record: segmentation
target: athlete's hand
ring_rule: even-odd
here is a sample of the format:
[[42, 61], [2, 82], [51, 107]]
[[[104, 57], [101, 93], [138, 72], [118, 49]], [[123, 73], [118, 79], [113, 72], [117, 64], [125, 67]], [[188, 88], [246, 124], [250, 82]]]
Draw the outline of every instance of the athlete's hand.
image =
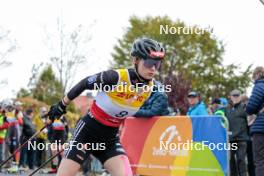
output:
[[49, 118], [52, 122], [56, 119], [59, 119], [62, 115], [66, 113], [66, 107], [62, 102], [61, 100], [60, 102], [59, 102], [56, 104], [52, 105], [48, 113]]

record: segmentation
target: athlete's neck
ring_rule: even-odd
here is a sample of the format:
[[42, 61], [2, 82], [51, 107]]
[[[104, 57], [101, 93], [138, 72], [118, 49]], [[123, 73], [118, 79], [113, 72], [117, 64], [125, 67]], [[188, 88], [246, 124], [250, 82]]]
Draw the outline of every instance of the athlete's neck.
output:
[[151, 81], [153, 79], [149, 79], [149, 80], [144, 78], [138, 73], [137, 68], [134, 68], [134, 71], [138, 78], [140, 82], [145, 83], [147, 83]]

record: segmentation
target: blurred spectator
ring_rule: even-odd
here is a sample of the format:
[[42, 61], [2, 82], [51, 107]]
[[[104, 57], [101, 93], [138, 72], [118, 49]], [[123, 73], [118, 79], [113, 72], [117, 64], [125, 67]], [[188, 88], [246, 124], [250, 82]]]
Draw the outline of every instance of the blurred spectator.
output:
[[23, 109], [22, 107], [23, 103], [19, 101], [17, 101], [14, 103], [15, 107], [15, 115], [18, 121], [20, 126], [22, 127], [23, 121], [23, 111], [22, 113]]
[[[13, 101], [10, 99], [7, 99], [3, 100], [3, 107], [5, 112], [5, 116], [8, 123], [9, 123], [9, 127], [7, 131], [6, 138], [6, 143], [5, 147], [8, 149], [10, 154], [13, 154], [16, 149], [18, 148], [19, 144], [20, 129], [18, 121], [15, 115], [15, 107]], [[13, 158], [12, 166], [8, 169], [11, 172], [16, 172], [18, 169], [19, 153], [16, 153]]]
[[219, 98], [221, 102], [222, 107], [227, 107], [228, 106], [228, 102], [227, 98], [226, 98], [223, 97]]
[[[22, 133], [20, 141], [21, 141], [21, 144], [25, 143], [28, 140], [36, 133], [36, 129], [34, 124], [32, 123], [34, 114], [32, 109], [27, 109], [25, 113], [25, 115], [23, 119]], [[34, 169], [34, 162], [35, 152], [34, 148], [30, 147], [29, 142], [27, 146], [26, 144], [22, 149], [21, 153], [23, 153], [20, 158], [20, 162], [19, 165], [25, 167], [26, 163], [28, 165], [29, 169]], [[34, 138], [33, 140], [29, 141], [33, 144], [34, 144], [35, 140]]]
[[225, 113], [224, 109], [221, 105], [221, 100], [217, 98], [215, 98], [214, 100], [213, 98], [211, 105], [212, 113], [215, 115], [224, 115]]
[[258, 67], [253, 71], [253, 75], [252, 77], [254, 81], [254, 85], [253, 90], [248, 102], [246, 110], [249, 115], [256, 115], [256, 118], [252, 125], [251, 124], [250, 132], [252, 136], [253, 140], [253, 150], [255, 167], [255, 172], [256, 176], [263, 176], [264, 174], [264, 142], [263, 144], [264, 138], [264, 67]]
[[169, 108], [168, 106], [169, 115], [174, 116], [176, 115], [176, 112], [174, 111], [174, 107], [169, 106]]
[[[2, 102], [0, 102], [0, 161], [1, 163], [4, 159], [4, 152], [3, 154], [4, 147], [4, 143], [6, 135], [6, 132], [9, 126], [8, 121], [7, 123], [6, 118], [4, 114], [4, 110], [2, 106]], [[1, 167], [0, 170], [1, 172]]]
[[169, 116], [180, 116], [181, 114], [181, 112], [179, 108], [169, 107], [168, 108], [169, 112]]
[[168, 98], [164, 91], [159, 89], [158, 86], [162, 86], [160, 82], [156, 81], [155, 80], [155, 85], [153, 90], [154, 90], [149, 98], [143, 105], [139, 110], [134, 116], [137, 117], [147, 117], [158, 116], [167, 115], [169, 114], [168, 105]]
[[231, 100], [230, 105], [227, 106], [226, 113], [229, 123], [229, 129], [231, 133], [230, 138], [230, 143], [236, 143], [237, 147], [237, 150], [231, 150], [231, 154], [230, 165], [231, 176], [246, 176], [247, 174], [246, 156], [247, 146], [247, 142], [249, 139], [248, 131], [247, 126], [247, 114], [245, 110], [245, 106], [246, 105], [241, 102], [241, 92], [238, 90], [234, 90], [230, 92]]
[[187, 97], [188, 101], [188, 102], [190, 106], [187, 112], [187, 115], [191, 116], [202, 115], [208, 115], [207, 109], [205, 103], [200, 100], [200, 96], [199, 93], [195, 92], [196, 91], [193, 91], [189, 92]]
[[[66, 142], [68, 135], [69, 130], [67, 122], [65, 116], [61, 116], [61, 118], [59, 119], [55, 119], [50, 128], [49, 127], [50, 133], [50, 142], [52, 143], [51, 150], [52, 155], [54, 155], [60, 150], [62, 145]], [[60, 156], [59, 154], [58, 157], [53, 159], [51, 163], [51, 170], [48, 172], [51, 173], [57, 173], [57, 169], [62, 159], [62, 157], [63, 151]]]
[[[248, 170], [249, 176], [255, 176], [255, 169], [253, 157], [253, 149], [252, 138], [250, 137], [247, 143], [247, 156], [248, 166]], [[249, 115], [247, 116], [248, 128], [248, 132], [249, 130], [249, 129], [255, 119], [256, 116], [255, 115], [251, 116]], [[246, 105], [248, 104], [248, 101], [249, 99], [247, 95], [242, 95], [241, 98], [242, 103]]]
[[[47, 112], [47, 108], [43, 106], [43, 107], [40, 108], [40, 116], [36, 116], [34, 119], [34, 123], [36, 126], [36, 130], [39, 131], [47, 122], [46, 123], [47, 119], [46, 116], [45, 116]], [[38, 166], [38, 167], [44, 162], [45, 158], [45, 149], [42, 150], [38, 149], [37, 148], [35, 158], [36, 162], [36, 166]], [[45, 145], [45, 142], [47, 138], [47, 129], [45, 129], [37, 136], [36, 141], [37, 145]]]
[[225, 115], [225, 107], [221, 104], [221, 100], [219, 98], [215, 98], [215, 100], [214, 98], [211, 104], [211, 110], [213, 115], [217, 115], [221, 116], [222, 120], [221, 122], [224, 127], [227, 128], [228, 128], [228, 121]]
[[241, 102], [246, 105], [247, 105], [249, 99], [247, 95], [241, 95]]

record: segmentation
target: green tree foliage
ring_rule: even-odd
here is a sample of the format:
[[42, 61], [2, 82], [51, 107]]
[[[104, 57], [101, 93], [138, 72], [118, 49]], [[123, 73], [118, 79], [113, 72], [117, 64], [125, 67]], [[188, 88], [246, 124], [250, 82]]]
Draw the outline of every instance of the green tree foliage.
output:
[[31, 92], [32, 92], [33, 98], [46, 103], [50, 105], [51, 104], [58, 102], [62, 97], [61, 91], [62, 87], [62, 86], [56, 77], [54, 71], [53, 71], [51, 66], [49, 65], [43, 70], [38, 79], [35, 86], [33, 88]]
[[[21, 98], [30, 97], [38, 101], [44, 102], [48, 105], [51, 105], [60, 101], [63, 96], [61, 93], [61, 88], [62, 86], [60, 82], [56, 77], [51, 65], [46, 66], [40, 73], [40, 69], [42, 65], [42, 64], [39, 66], [33, 66], [32, 71], [32, 77], [31, 77], [28, 85], [30, 89], [21, 88], [18, 92], [17, 94], [17, 98]], [[80, 110], [76, 109], [76, 108], [72, 102], [67, 108], [67, 110], [73, 113], [75, 113], [80, 114]]]
[[[183, 22], [179, 20], [173, 22], [168, 16], [160, 17], [146, 17], [142, 19], [138, 17], [134, 16], [130, 18], [130, 26], [127, 28], [125, 33], [114, 47], [114, 52], [112, 53], [113, 59], [111, 63], [111, 68], [117, 68], [131, 66], [130, 50], [132, 43], [136, 38], [145, 37], [149, 37], [158, 41], [162, 42], [166, 49], [166, 57], [164, 61], [157, 77], [160, 80], [164, 83], [166, 78], [173, 76], [180, 81], [182, 76], [186, 81], [186, 85], [190, 81], [191, 86], [180, 84], [174, 85], [172, 89], [183, 89], [187, 91], [181, 93], [183, 94], [187, 93], [188, 89], [185, 87], [199, 91], [205, 98], [227, 96], [230, 91], [235, 88], [238, 88], [243, 91], [247, 89], [250, 83], [251, 64], [242, 72], [238, 64], [223, 65], [224, 46], [222, 41], [216, 38], [211, 31], [204, 30], [197, 26], [188, 26]], [[160, 30], [161, 25], [165, 28], [167, 24], [170, 27], [175, 27], [176, 29], [180, 29], [186, 28], [198, 31], [200, 34], [193, 32], [187, 34], [179, 30], [173, 34], [171, 33], [165, 34], [165, 32]], [[170, 102], [170, 105], [174, 106], [175, 102]], [[181, 88], [182, 85], [185, 88]]]
[[29, 92], [30, 91], [24, 88], [22, 88], [18, 91], [17, 96], [17, 98], [30, 97], [31, 97], [31, 93]]

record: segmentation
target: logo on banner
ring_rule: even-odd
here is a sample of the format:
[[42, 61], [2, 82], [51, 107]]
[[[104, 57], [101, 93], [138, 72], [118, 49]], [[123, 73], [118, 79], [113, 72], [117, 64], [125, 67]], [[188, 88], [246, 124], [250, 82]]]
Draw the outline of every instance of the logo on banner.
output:
[[[179, 132], [177, 130], [176, 126], [174, 125], [170, 126], [161, 134], [159, 141], [160, 140], [161, 141], [168, 141], [166, 142], [171, 143], [175, 137], [177, 140], [177, 141], [181, 141], [181, 136], [179, 136]], [[167, 135], [168, 135], [168, 139], [166, 140], [164, 140]]]
[[159, 148], [155, 147], [153, 147], [153, 156], [167, 156], [165, 155], [174, 156], [186, 156], [188, 155], [188, 151], [181, 150], [180, 148], [177, 148], [177, 144], [181, 143], [182, 139], [177, 129], [176, 125], [172, 125], [168, 127], [161, 133], [159, 140], [160, 146]]

